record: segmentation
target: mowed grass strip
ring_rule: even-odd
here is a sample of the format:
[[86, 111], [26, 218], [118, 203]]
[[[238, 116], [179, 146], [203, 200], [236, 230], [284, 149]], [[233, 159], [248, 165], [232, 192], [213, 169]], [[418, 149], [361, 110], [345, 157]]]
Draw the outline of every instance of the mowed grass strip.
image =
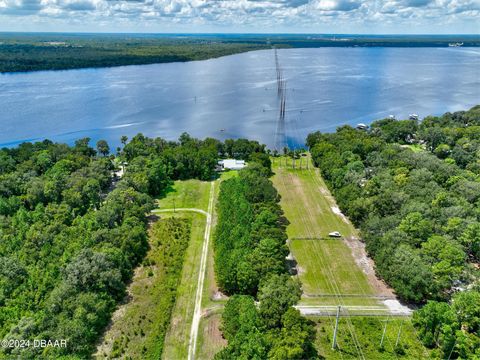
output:
[[323, 180], [319, 174], [317, 169], [313, 169], [313, 165], [310, 162], [309, 169], [292, 169], [290, 161], [287, 168], [283, 159], [274, 159], [273, 171], [275, 175], [272, 180], [275, 186], [282, 196], [281, 204], [286, 216], [290, 220], [290, 225], [287, 229], [289, 238], [307, 238], [312, 237], [327, 238], [329, 232], [338, 231], [344, 236], [353, 236], [357, 235], [355, 228], [350, 223], [345, 221], [331, 209], [336, 206], [335, 202]]
[[[302, 283], [302, 287], [305, 295], [328, 294], [336, 294], [334, 293], [347, 294], [370, 295], [374, 293], [368, 282], [367, 278], [354, 262], [350, 249], [340, 240], [337, 239], [333, 240], [291, 240], [290, 247], [299, 265], [299, 275]], [[335, 280], [337, 284], [332, 284], [332, 276]]]
[[[304, 158], [304, 169], [291, 169], [291, 159], [285, 164], [285, 158], [273, 159], [274, 163], [273, 169], [275, 174], [272, 180], [282, 198], [280, 203], [290, 224], [287, 228], [287, 232], [290, 239], [297, 239], [301, 238], [309, 240], [290, 240], [290, 248], [298, 264], [299, 276], [305, 294], [345, 294], [373, 295], [374, 291], [362, 270], [356, 264], [349, 247], [340, 239], [329, 239], [328, 234], [333, 231], [339, 231], [344, 237], [358, 236], [357, 231], [347, 219], [336, 212], [337, 206], [319, 173], [310, 162], [308, 171], [306, 167]], [[339, 304], [338, 300], [332, 297], [331, 304]], [[365, 305], [371, 305], [371, 299], [365, 301]], [[315, 238], [322, 240], [310, 240]]]

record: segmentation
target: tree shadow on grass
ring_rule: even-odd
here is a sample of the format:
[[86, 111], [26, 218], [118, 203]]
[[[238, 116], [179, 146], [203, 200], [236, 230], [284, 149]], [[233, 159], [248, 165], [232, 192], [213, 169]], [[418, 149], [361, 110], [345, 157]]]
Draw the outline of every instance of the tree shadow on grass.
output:
[[165, 198], [169, 195], [168, 194], [177, 192], [177, 191], [173, 186], [173, 182], [171, 182], [156, 198], [156, 200], [160, 200]]

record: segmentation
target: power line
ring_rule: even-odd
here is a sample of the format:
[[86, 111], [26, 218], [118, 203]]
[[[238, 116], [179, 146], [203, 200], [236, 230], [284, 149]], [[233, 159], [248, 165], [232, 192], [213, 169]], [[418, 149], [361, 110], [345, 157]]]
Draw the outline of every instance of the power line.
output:
[[[335, 277], [330, 267], [326, 265], [322, 257], [318, 257], [319, 261], [321, 264], [322, 269], [325, 269], [325, 274], [327, 282], [326, 281], [327, 285], [334, 294], [337, 305], [344, 306], [343, 301], [339, 295], [340, 293], [340, 289], [337, 282]], [[360, 343], [355, 333], [355, 331], [348, 316], [346, 318], [347, 328], [351, 336], [357, 355], [361, 359], [366, 359], [361, 348]], [[306, 222], [306, 218], [301, 213], [301, 209], [295, 209], [301, 214], [298, 217], [304, 224], [303, 228], [309, 233], [310, 237], [312, 237], [312, 235], [309, 224]], [[310, 215], [310, 218], [316, 218], [309, 207], [305, 207], [305, 211]], [[314, 172], [314, 181], [317, 182], [316, 174]], [[291, 172], [287, 174], [291, 177], [294, 176]], [[285, 185], [285, 181], [283, 180], [284, 185], [287, 190], [289, 188]]]

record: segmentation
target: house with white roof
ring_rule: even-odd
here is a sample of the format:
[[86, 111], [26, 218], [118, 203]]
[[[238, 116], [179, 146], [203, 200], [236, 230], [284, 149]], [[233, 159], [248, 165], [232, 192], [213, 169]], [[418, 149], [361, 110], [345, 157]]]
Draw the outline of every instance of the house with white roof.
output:
[[218, 161], [219, 169], [220, 171], [225, 170], [238, 170], [243, 169], [246, 165], [246, 164], [245, 160], [229, 159], [226, 159]]

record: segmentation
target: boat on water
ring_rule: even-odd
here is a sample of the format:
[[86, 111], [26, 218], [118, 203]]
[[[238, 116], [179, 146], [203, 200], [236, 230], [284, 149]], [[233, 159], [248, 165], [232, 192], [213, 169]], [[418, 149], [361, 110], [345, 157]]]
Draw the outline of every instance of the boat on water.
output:
[[464, 45], [464, 43], [463, 42], [459, 43], [460, 42], [457, 42], [453, 43], [449, 43], [448, 46], [451, 47], [460, 47]]

